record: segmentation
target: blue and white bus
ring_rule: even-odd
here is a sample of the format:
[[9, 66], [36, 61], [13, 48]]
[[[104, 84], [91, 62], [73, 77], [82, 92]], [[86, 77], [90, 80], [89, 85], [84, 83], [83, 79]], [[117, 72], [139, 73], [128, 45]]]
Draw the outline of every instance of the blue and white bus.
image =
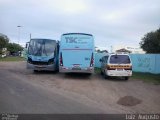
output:
[[60, 46], [59, 57], [59, 72], [66, 73], [70, 73], [74, 72], [81, 73], [94, 73], [94, 40], [93, 35], [84, 33], [66, 33], [61, 36]]
[[59, 46], [56, 40], [46, 39], [31, 39], [29, 44], [27, 58], [27, 68], [29, 69], [33, 69], [34, 71], [38, 71], [45, 70], [54, 71], [58, 70], [58, 58], [59, 50]]

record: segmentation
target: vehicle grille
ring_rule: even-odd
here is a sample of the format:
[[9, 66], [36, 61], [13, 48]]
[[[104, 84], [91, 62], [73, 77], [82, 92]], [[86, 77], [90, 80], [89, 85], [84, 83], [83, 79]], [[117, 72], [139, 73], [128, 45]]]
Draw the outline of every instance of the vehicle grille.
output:
[[32, 59], [30, 58], [28, 58], [27, 62], [31, 64], [38, 65], [47, 65], [54, 64], [54, 58], [52, 58], [45, 62], [43, 61], [32, 61]]
[[32, 64], [37, 65], [48, 65], [48, 62], [35, 61], [32, 61]]

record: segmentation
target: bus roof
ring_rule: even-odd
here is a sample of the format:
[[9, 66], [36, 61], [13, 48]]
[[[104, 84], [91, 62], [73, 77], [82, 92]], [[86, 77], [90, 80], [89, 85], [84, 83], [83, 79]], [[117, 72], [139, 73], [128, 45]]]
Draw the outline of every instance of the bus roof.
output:
[[71, 35], [78, 34], [83, 35], [94, 36], [92, 34], [82, 33], [64, 33], [66, 34], [62, 34], [62, 36], [65, 35]]

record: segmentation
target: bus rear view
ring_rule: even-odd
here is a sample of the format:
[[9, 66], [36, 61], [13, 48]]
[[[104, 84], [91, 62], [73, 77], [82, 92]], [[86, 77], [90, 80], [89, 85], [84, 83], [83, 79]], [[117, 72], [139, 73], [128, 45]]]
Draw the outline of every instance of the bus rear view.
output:
[[63, 34], [61, 37], [60, 45], [59, 62], [59, 71], [65, 73], [75, 72], [78, 73], [93, 73], [94, 71], [94, 40], [92, 35], [91, 34], [79, 33], [66, 33], [68, 34]]

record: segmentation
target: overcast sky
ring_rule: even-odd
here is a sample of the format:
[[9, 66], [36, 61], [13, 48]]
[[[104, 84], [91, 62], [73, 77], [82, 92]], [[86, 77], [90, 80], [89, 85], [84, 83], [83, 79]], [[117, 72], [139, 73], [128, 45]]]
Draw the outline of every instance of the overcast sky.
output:
[[147, 32], [154, 31], [160, 27], [160, 0], [0, 0], [0, 32], [8, 36], [11, 42], [18, 42], [19, 36], [18, 29], [18, 25], [22, 26], [20, 29], [20, 43], [24, 43], [29, 41], [29, 34], [31, 33], [33, 38], [47, 38], [59, 40], [62, 33], [75, 32], [89, 33], [94, 35], [95, 39], [95, 45], [101, 47], [105, 47], [109, 50], [111, 46], [118, 45], [118, 44], [132, 46], [138, 46], [141, 39]]

